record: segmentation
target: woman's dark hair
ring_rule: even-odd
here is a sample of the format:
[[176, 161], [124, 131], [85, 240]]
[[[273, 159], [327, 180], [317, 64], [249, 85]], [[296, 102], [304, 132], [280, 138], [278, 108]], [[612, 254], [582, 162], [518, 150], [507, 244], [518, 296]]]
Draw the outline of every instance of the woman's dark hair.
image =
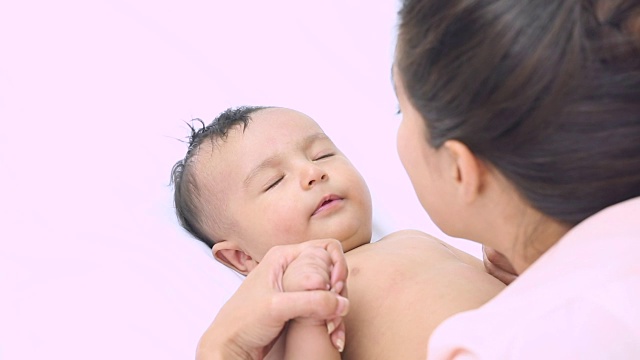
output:
[[[200, 187], [196, 180], [193, 158], [204, 141], [209, 140], [213, 142], [226, 138], [229, 130], [242, 124], [244, 130], [249, 123], [251, 114], [269, 107], [249, 106], [226, 109], [207, 126], [201, 119], [194, 119], [189, 125], [191, 133], [188, 139], [188, 149], [184, 159], [178, 161], [173, 167], [171, 173], [171, 183], [174, 187], [174, 203], [177, 217], [181, 226], [196, 238], [212, 248], [216, 241], [210, 237], [205, 230], [203, 205], [200, 194]], [[196, 128], [199, 123], [201, 128]], [[208, 204], [214, 207], [215, 204]]]
[[550, 217], [572, 226], [606, 207], [640, 195], [640, 0], [404, 0], [399, 15], [399, 32], [396, 65], [409, 100], [425, 120], [431, 146], [438, 148], [447, 140], [454, 139], [466, 144], [472, 152], [496, 168], [513, 183], [531, 205]]

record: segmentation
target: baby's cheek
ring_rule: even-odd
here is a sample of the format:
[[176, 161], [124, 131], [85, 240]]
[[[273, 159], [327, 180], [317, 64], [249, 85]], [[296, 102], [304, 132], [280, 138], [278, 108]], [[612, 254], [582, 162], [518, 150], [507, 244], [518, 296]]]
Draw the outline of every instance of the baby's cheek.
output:
[[306, 234], [306, 228], [299, 210], [295, 209], [290, 206], [281, 206], [283, 207], [272, 208], [266, 211], [268, 231], [277, 242], [277, 244], [294, 244], [303, 242], [308, 240]]

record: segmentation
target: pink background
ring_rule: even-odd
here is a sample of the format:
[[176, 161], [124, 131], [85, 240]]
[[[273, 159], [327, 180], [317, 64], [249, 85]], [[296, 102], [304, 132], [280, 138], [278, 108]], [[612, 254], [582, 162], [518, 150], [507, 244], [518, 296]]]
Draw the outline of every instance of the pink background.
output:
[[390, 78], [394, 44], [396, 1], [349, 0], [313, 2], [287, 0], [263, 1], [125, 1], [24, 0], [3, 2], [0, 6], [0, 179], [2, 193], [0, 231], [0, 359], [90, 359], [192, 358], [196, 341], [238, 279], [217, 264], [177, 226], [171, 209], [170, 168], [187, 150], [177, 139], [188, 135], [183, 122], [197, 116], [208, 122], [226, 107], [244, 104], [285, 106], [298, 109], [314, 117], [357, 166], [369, 184], [374, 198], [374, 211], [380, 234], [409, 227], [424, 230], [478, 255], [479, 245], [443, 236], [420, 207], [396, 153], [397, 105]]

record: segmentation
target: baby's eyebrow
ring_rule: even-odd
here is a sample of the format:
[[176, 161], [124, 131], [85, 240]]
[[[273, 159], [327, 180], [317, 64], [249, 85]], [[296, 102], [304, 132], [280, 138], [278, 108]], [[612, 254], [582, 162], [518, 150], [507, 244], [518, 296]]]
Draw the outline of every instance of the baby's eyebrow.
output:
[[[254, 177], [264, 170], [272, 167], [281, 160], [281, 154], [278, 153], [265, 159], [258, 165], [253, 169], [251, 170], [243, 182], [245, 188], [249, 186]], [[298, 144], [298, 147], [305, 148], [317, 141], [322, 140], [330, 140], [326, 134], [322, 132], [318, 132], [310, 135], [302, 139]]]
[[254, 177], [262, 171], [266, 169], [274, 166], [274, 164], [278, 162], [280, 158], [280, 154], [276, 154], [264, 160], [257, 166], [249, 172], [243, 183], [245, 188], [250, 184]]
[[308, 136], [303, 139], [300, 144], [303, 147], [307, 146], [319, 140], [330, 140], [327, 135], [323, 132], [319, 132]]

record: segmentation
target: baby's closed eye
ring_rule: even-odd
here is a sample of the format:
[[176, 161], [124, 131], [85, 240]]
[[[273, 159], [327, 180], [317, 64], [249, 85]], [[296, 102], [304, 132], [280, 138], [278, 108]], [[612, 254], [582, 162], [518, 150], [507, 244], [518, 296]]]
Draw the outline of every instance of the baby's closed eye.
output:
[[320, 155], [316, 157], [315, 157], [314, 161], [316, 161], [324, 159], [331, 157], [335, 155], [335, 153], [328, 153]]

